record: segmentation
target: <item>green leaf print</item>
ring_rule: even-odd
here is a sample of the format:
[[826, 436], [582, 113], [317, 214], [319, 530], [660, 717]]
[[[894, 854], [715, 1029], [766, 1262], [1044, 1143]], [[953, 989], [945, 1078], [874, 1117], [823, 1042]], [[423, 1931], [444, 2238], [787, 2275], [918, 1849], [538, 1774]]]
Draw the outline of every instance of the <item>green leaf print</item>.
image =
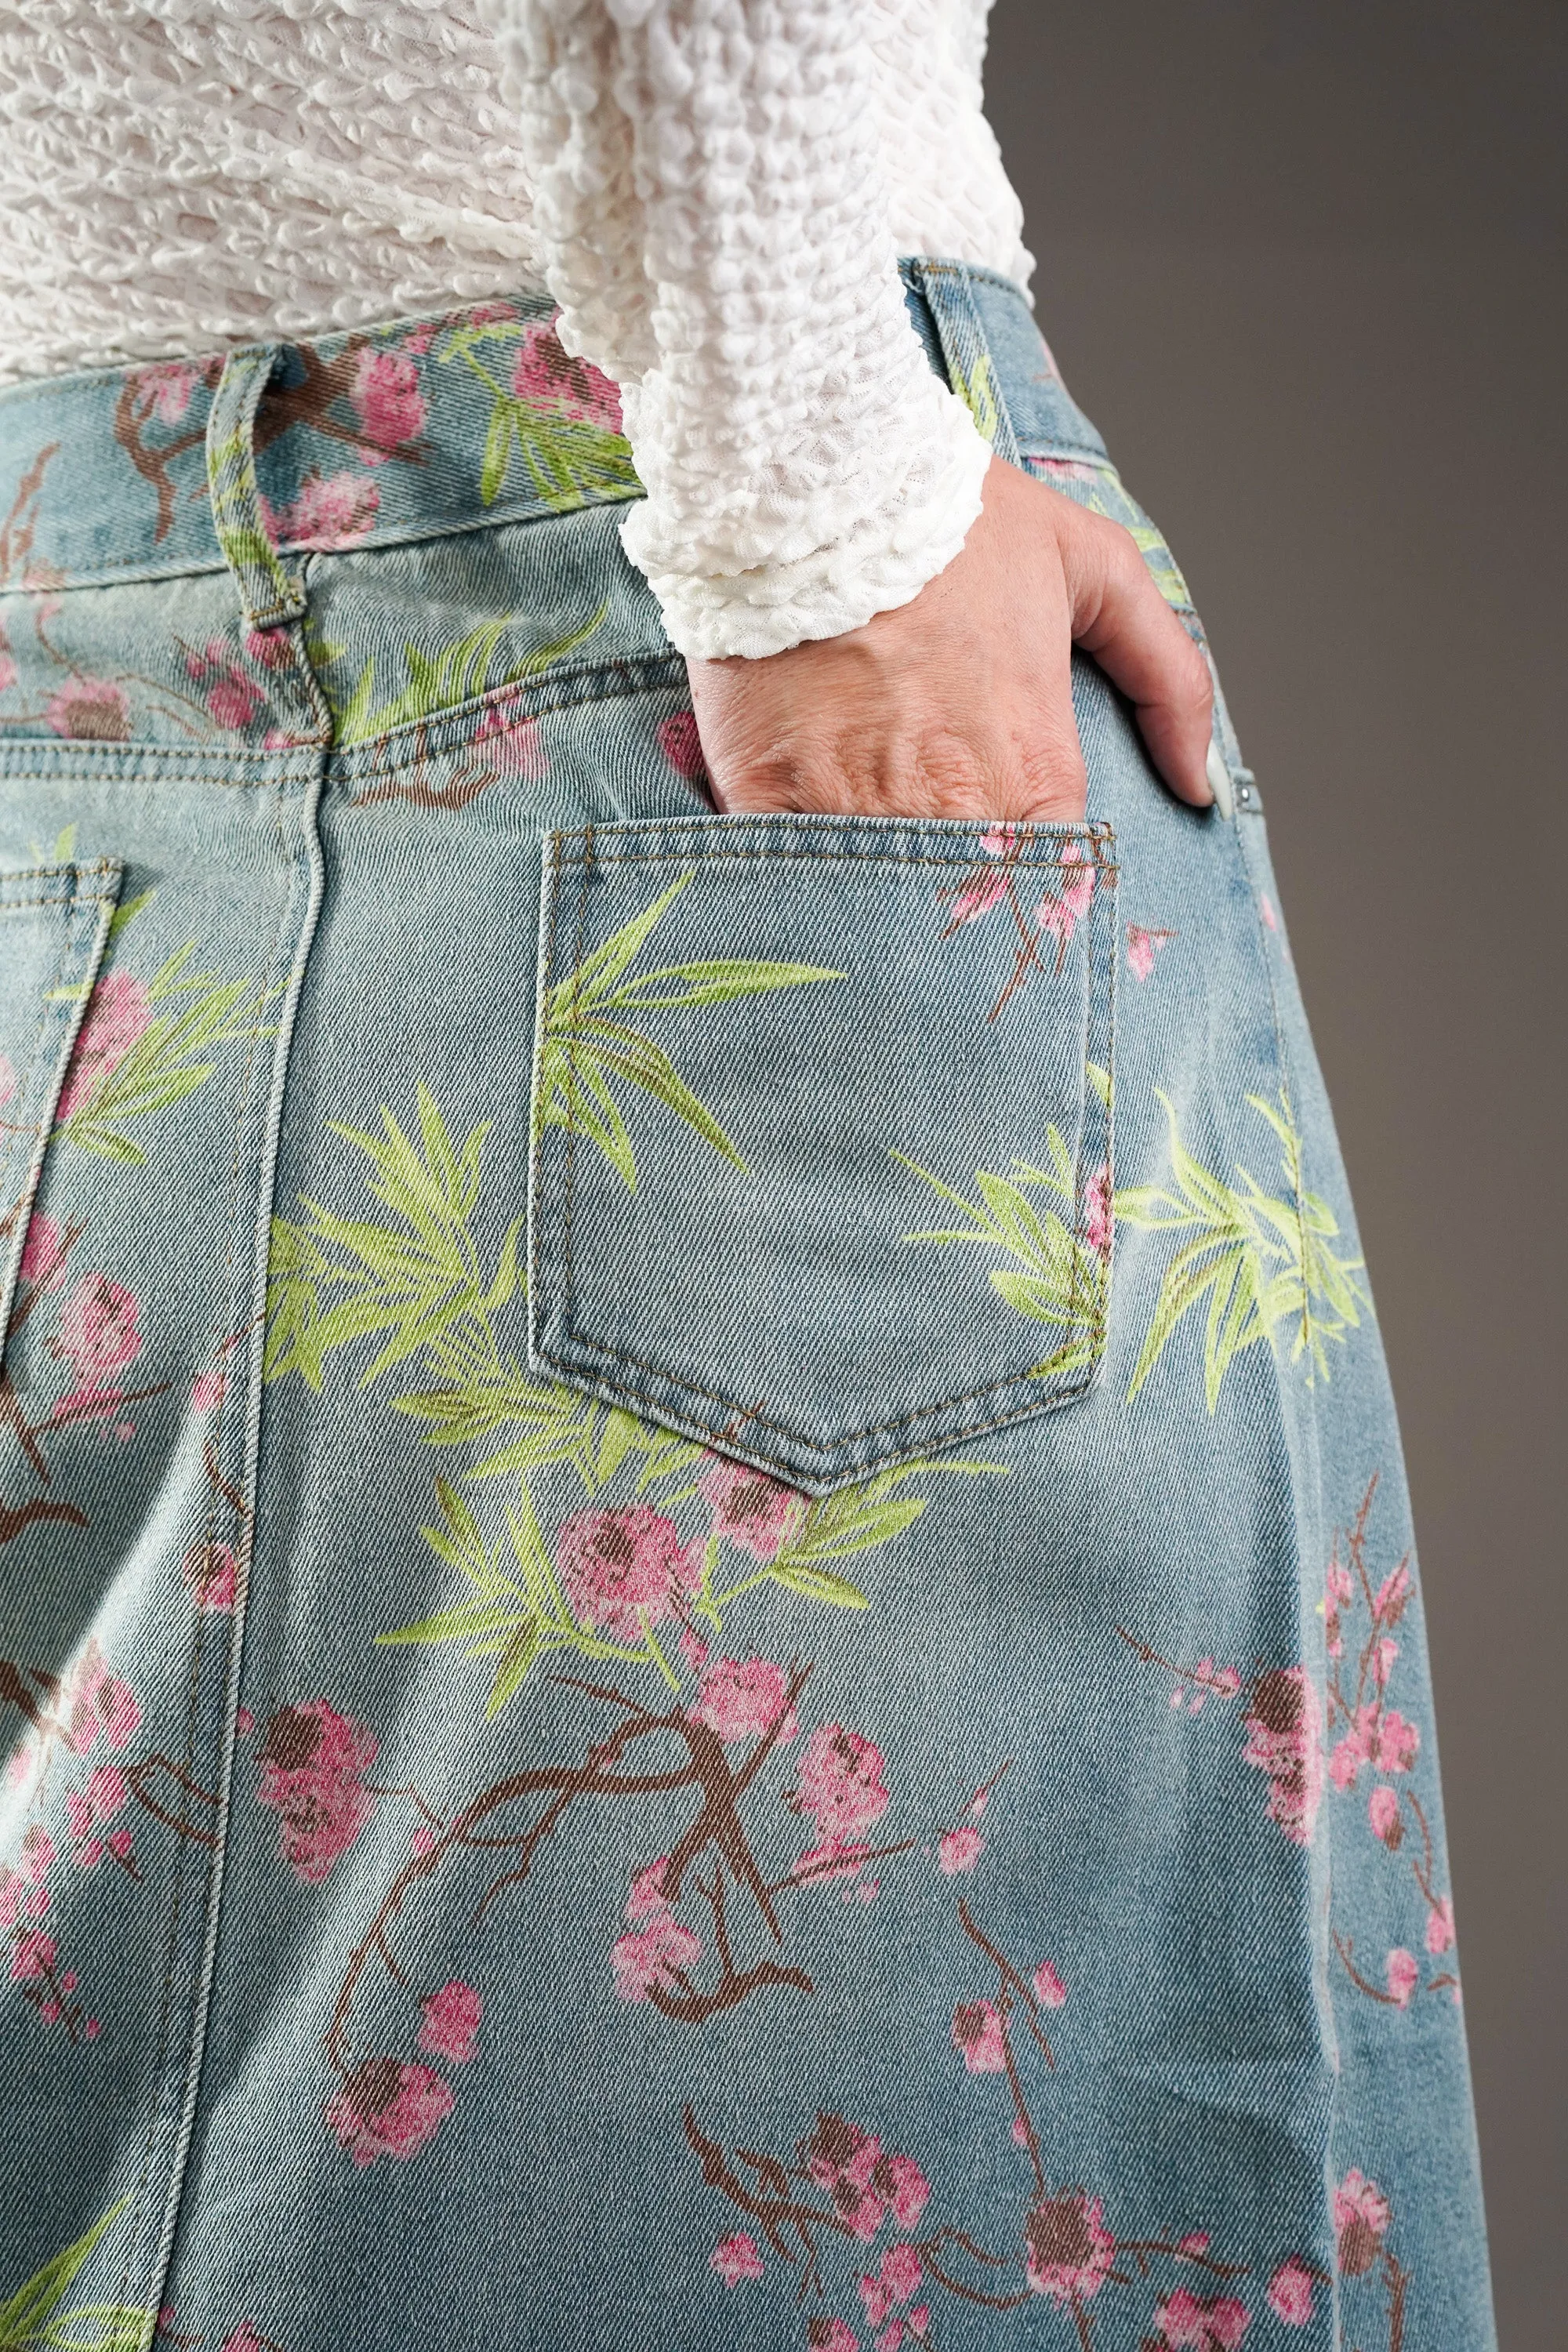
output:
[[375, 663], [367, 660], [347, 698], [336, 695], [324, 675], [342, 658], [343, 648], [312, 635], [309, 646], [332, 715], [336, 747], [347, 748], [435, 716], [486, 693], [521, 684], [538, 676], [596, 633], [609, 609], [605, 599], [583, 625], [531, 651], [498, 678], [489, 675], [496, 651], [504, 635], [525, 617], [512, 613], [482, 625], [432, 655], [412, 642], [404, 643], [404, 662], [407, 683], [400, 693], [377, 704], [374, 699]]
[[[55, 1135], [106, 1159], [143, 1165], [147, 1152], [126, 1130], [126, 1123], [142, 1119], [184, 1099], [213, 1076], [216, 1064], [205, 1056], [223, 1044], [265, 1038], [276, 1033], [259, 1021], [271, 992], [244, 981], [216, 983], [212, 973], [185, 971], [196, 945], [192, 940], [169, 958], [145, 984], [132, 975], [111, 969], [94, 989], [63, 1094]], [[195, 1000], [177, 1012], [154, 1013], [153, 1006], [183, 996]], [[127, 921], [148, 901], [149, 891], [121, 911], [120, 922]]]
[[30, 2346], [56, 2347], [56, 2352], [131, 2352], [142, 2337], [152, 2315], [137, 2307], [116, 2304], [74, 2305], [62, 2316], [59, 2309], [75, 2280], [100, 2237], [121, 2215], [130, 2200], [122, 2200], [101, 2216], [82, 2237], [53, 2256], [0, 2307], [0, 2352], [18, 2352]]
[[631, 1017], [655, 1010], [689, 1010], [774, 989], [846, 977], [839, 971], [798, 964], [740, 960], [707, 960], [655, 968], [628, 977], [630, 968], [669, 907], [695, 876], [689, 871], [545, 993], [536, 1099], [538, 1123], [580, 1129], [596, 1144], [633, 1192], [637, 1184], [635, 1157], [624, 1116], [611, 1090], [610, 1080], [617, 1077], [662, 1101], [711, 1148], [742, 1170], [745, 1164], [728, 1135], [686, 1084], [661, 1046], [631, 1024]]
[[994, 1290], [1019, 1314], [1051, 1327], [1062, 1338], [1046, 1359], [1030, 1369], [1030, 1377], [1048, 1377], [1092, 1365], [1102, 1344], [1107, 1300], [1107, 1268], [1102, 1252], [1077, 1234], [1054, 1207], [1033, 1205], [1025, 1188], [1042, 1192], [1061, 1202], [1068, 1219], [1075, 1217], [1077, 1197], [1073, 1162], [1055, 1125], [1047, 1129], [1050, 1164], [1045, 1168], [1016, 1158], [1008, 1175], [977, 1169], [974, 1180], [980, 1201], [973, 1202], [901, 1153], [892, 1154], [961, 1213], [966, 1223], [908, 1234], [901, 1238], [908, 1244], [973, 1244], [1002, 1253], [1010, 1263], [992, 1268], [989, 1278]]
[[1115, 1194], [1115, 1215], [1132, 1226], [1188, 1234], [1168, 1267], [1128, 1391], [1131, 1399], [1142, 1388], [1180, 1322], [1206, 1299], [1204, 1391], [1212, 1414], [1226, 1371], [1238, 1353], [1264, 1340], [1272, 1346], [1279, 1325], [1291, 1326], [1291, 1360], [1308, 1359], [1308, 1380], [1331, 1377], [1326, 1342], [1343, 1343], [1347, 1329], [1357, 1325], [1371, 1298], [1356, 1278], [1363, 1261], [1339, 1255], [1331, 1245], [1340, 1231], [1328, 1204], [1303, 1185], [1300, 1144], [1287, 1096], [1281, 1093], [1279, 1109], [1254, 1095], [1247, 1102], [1269, 1124], [1284, 1149], [1280, 1164], [1289, 1188], [1284, 1198], [1268, 1194], [1247, 1169], [1238, 1164], [1234, 1186], [1201, 1166], [1183, 1144], [1173, 1107], [1161, 1093], [1169, 1125], [1173, 1190], [1139, 1186]]
[[458, 362], [468, 367], [490, 394], [491, 408], [480, 467], [479, 492], [482, 506], [492, 506], [503, 489], [514, 450], [521, 457], [539, 497], [552, 508], [564, 511], [592, 499], [636, 497], [642, 490], [626, 436], [594, 420], [553, 413], [537, 402], [521, 398], [497, 379], [489, 363], [489, 346], [501, 346], [510, 357], [520, 344], [516, 321], [495, 321], [463, 327], [447, 337], [437, 355], [443, 362]]

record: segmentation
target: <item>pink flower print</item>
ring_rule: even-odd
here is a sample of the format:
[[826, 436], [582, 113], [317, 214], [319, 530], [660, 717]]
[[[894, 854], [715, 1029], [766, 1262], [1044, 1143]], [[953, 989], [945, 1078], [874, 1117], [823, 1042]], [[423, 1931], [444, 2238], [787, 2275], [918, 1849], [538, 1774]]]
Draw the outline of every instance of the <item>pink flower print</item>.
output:
[[1437, 1899], [1429, 1909], [1425, 1936], [1426, 1948], [1430, 1956], [1438, 1957], [1449, 1950], [1455, 1943], [1455, 1928], [1452, 1899], [1447, 1897]]
[[886, 1759], [874, 1744], [835, 1722], [817, 1726], [803, 1752], [797, 1785], [789, 1799], [795, 1811], [810, 1814], [830, 1849], [875, 1824], [884, 1814], [891, 1799], [882, 1780]]
[[1342, 1634], [1340, 1611], [1352, 1600], [1354, 1588], [1351, 1571], [1335, 1559], [1331, 1563], [1326, 1576], [1324, 1606], [1327, 1652], [1331, 1657], [1342, 1655]]
[[819, 2112], [815, 2133], [801, 2151], [809, 2176], [832, 2196], [836, 2210], [859, 2241], [868, 2243], [889, 2213], [901, 2231], [915, 2228], [929, 2200], [930, 2188], [918, 2164], [910, 2157], [883, 2150], [879, 2139], [837, 2114]]
[[122, 688], [115, 682], [79, 674], [69, 678], [46, 704], [45, 721], [56, 734], [68, 739], [111, 741], [126, 741], [130, 735], [127, 698]]
[[1366, 2179], [1359, 2169], [1352, 2169], [1333, 2193], [1332, 2209], [1338, 2265], [1342, 2275], [1353, 2277], [1363, 2275], [1374, 2265], [1392, 2217], [1389, 2202], [1375, 2184]]
[[1384, 1784], [1380, 1784], [1373, 1790], [1368, 1805], [1369, 1822], [1374, 1834], [1393, 1851], [1397, 1849], [1403, 1839], [1403, 1822], [1398, 1793]]
[[1031, 2288], [1062, 2305], [1088, 2300], [1098, 2292], [1112, 2264], [1116, 2251], [1115, 2238], [1103, 2227], [1101, 2200], [1077, 2190], [1038, 2199], [1026, 2220], [1026, 2270]]
[[1158, 953], [1174, 938], [1174, 933], [1167, 929], [1153, 930], [1130, 923], [1127, 927], [1127, 961], [1129, 968], [1140, 983], [1146, 982], [1152, 974]]
[[752, 2280], [763, 2276], [763, 2263], [755, 2241], [746, 2232], [737, 2232], [720, 2242], [710, 2256], [710, 2263], [729, 2286], [733, 2287], [743, 2280]]
[[1261, 893], [1259, 901], [1262, 919], [1267, 928], [1272, 932], [1277, 931], [1279, 927], [1277, 915], [1271, 900], [1267, 893]]
[[153, 1015], [145, 982], [125, 971], [110, 971], [95, 984], [68, 1067], [57, 1116], [62, 1125], [117, 1067], [142, 1035]]
[[694, 711], [683, 709], [668, 716], [654, 731], [659, 749], [675, 772], [689, 782], [699, 783], [706, 780], [707, 769]]
[[1022, 838], [1024, 827], [1009, 823], [1000, 823], [988, 827], [981, 837], [981, 848], [987, 856], [1006, 857], [1017, 847]]
[[1386, 1962], [1386, 1983], [1390, 2000], [1402, 2009], [1406, 2007], [1420, 1985], [1420, 1968], [1414, 1956], [1405, 1948], [1394, 1948], [1388, 1952]]
[[230, 2333], [220, 2348], [220, 2352], [267, 2352], [266, 2341], [259, 2335], [253, 2322], [242, 2319]]
[[176, 424], [186, 415], [194, 391], [201, 377], [200, 370], [186, 361], [170, 361], [134, 371], [135, 390], [144, 410], [167, 425]]
[[702, 1947], [697, 1935], [667, 1909], [657, 1911], [645, 1929], [618, 1937], [610, 1952], [617, 1993], [629, 2002], [647, 2000], [655, 1990], [677, 1988], [680, 1972], [689, 1969], [700, 1956]]
[[193, 1383], [190, 1397], [193, 1411], [204, 1413], [214, 1412], [221, 1406], [226, 1391], [226, 1374], [219, 1364], [201, 1373]]
[[1005, 896], [1008, 877], [1004, 868], [993, 866], [978, 869], [957, 891], [952, 900], [949, 927], [955, 928], [985, 913]]
[[475, 731], [474, 743], [489, 745], [488, 757], [495, 774], [533, 782], [548, 774], [548, 762], [542, 746], [539, 719], [521, 710], [522, 689], [513, 688], [487, 708]]
[[56, 1221], [46, 1213], [38, 1211], [29, 1220], [20, 1263], [20, 1276], [41, 1290], [51, 1286], [64, 1258], [65, 1245], [61, 1231]]
[[683, 1551], [675, 1525], [643, 1504], [616, 1510], [585, 1508], [565, 1522], [557, 1537], [557, 1561], [574, 1614], [582, 1625], [600, 1628], [621, 1639], [637, 1641], [646, 1626], [676, 1613], [687, 1595], [700, 1587], [701, 1570], [699, 1548]]
[[1060, 868], [1063, 878], [1058, 895], [1046, 894], [1037, 910], [1037, 920], [1041, 929], [1055, 936], [1063, 950], [1074, 935], [1078, 923], [1089, 910], [1094, 886], [1094, 869], [1083, 844], [1069, 840], [1061, 851]]
[[807, 2322], [806, 2342], [809, 2352], [858, 2352], [858, 2339], [842, 2317], [816, 2315]]
[[1419, 1729], [1395, 1710], [1387, 1710], [1382, 1717], [1377, 1728], [1375, 1759], [1379, 1769], [1393, 1773], [1409, 1771], [1419, 1747]]
[[374, 1800], [361, 1780], [377, 1754], [377, 1738], [357, 1721], [340, 1714], [322, 1697], [298, 1706], [285, 1706], [271, 1715], [259, 1757], [260, 1779], [256, 1799], [278, 1812], [280, 1826], [279, 1851], [303, 1882], [319, 1885], [358, 1837]]
[[53, 1352], [73, 1363], [84, 1385], [93, 1385], [98, 1376], [131, 1362], [140, 1354], [144, 1341], [139, 1328], [139, 1305], [132, 1292], [99, 1271], [82, 1277], [66, 1303], [51, 1344]]
[[1279, 2266], [1269, 2283], [1266, 2296], [1270, 2308], [1282, 2324], [1290, 2326], [1304, 2326], [1311, 2320], [1313, 2311], [1314, 2282], [1312, 2271], [1298, 2257], [1292, 2256]]
[[431, 2137], [454, 2104], [454, 2094], [446, 2080], [427, 2066], [390, 2056], [368, 2059], [326, 2107], [326, 2120], [342, 2146], [352, 2153], [356, 2167], [366, 2168], [383, 2154], [405, 2160]]
[[476, 1989], [460, 1980], [453, 1980], [422, 2002], [423, 2021], [417, 2046], [423, 2051], [458, 2063], [467, 2063], [473, 2057], [473, 2046], [482, 2011], [482, 1999]]
[[1113, 1234], [1113, 1212], [1110, 1172], [1109, 1163], [1102, 1163], [1089, 1181], [1085, 1194], [1085, 1237], [1089, 1247], [1103, 1256], [1110, 1255]]
[[231, 649], [220, 638], [210, 639], [203, 652], [187, 654], [185, 665], [187, 673], [203, 690], [209, 712], [219, 725], [235, 732], [247, 730], [265, 698], [256, 682], [239, 667]]
[[1222, 2296], [1211, 2302], [1201, 2300], [1184, 2287], [1177, 2290], [1155, 2309], [1154, 2324], [1172, 2352], [1181, 2352], [1181, 2347], [1194, 2347], [1194, 2352], [1232, 2352], [1241, 2342], [1251, 2321], [1247, 2307], [1233, 2296]]
[[198, 1609], [217, 1612], [233, 1609], [235, 1603], [238, 1564], [235, 1552], [227, 1543], [210, 1538], [201, 1538], [187, 1549], [182, 1564], [183, 1573]]
[[42, 1929], [30, 1929], [24, 1932], [13, 1947], [11, 1976], [13, 1981], [34, 1981], [48, 1974], [53, 1969], [57, 1948], [53, 1937]]
[[668, 1859], [668, 1855], [658, 1858], [634, 1877], [626, 1907], [626, 1917], [636, 1922], [669, 1908], [669, 1899], [665, 1890], [665, 1878]]
[[699, 1478], [699, 1486], [712, 1513], [714, 1531], [764, 1564], [773, 1562], [807, 1506], [799, 1493], [747, 1466], [715, 1458]]
[[765, 1733], [777, 1726], [780, 1741], [793, 1738], [798, 1727], [794, 1708], [786, 1709], [788, 1679], [783, 1668], [770, 1661], [755, 1658], [744, 1662], [721, 1658], [708, 1668], [702, 1678], [699, 1699], [690, 1710], [691, 1719], [707, 1724], [726, 1743]]
[[243, 645], [245, 655], [253, 664], [264, 669], [276, 669], [290, 666], [293, 660], [292, 647], [287, 630], [277, 626], [263, 628], [249, 626], [244, 631]]
[[1399, 1645], [1394, 1641], [1385, 1638], [1378, 1641], [1373, 1651], [1372, 1663], [1374, 1678], [1380, 1689], [1386, 1688], [1394, 1664], [1399, 1654]]
[[1036, 1969], [1032, 1980], [1033, 1991], [1042, 2007], [1054, 2010], [1064, 2006], [1068, 1996], [1065, 1986], [1054, 1967], [1048, 1962], [1043, 1962]]
[[684, 1627], [679, 1638], [678, 1647], [689, 1668], [697, 1674], [707, 1663], [710, 1654], [710, 1644], [689, 1626]]
[[590, 362], [569, 355], [559, 341], [554, 317], [549, 322], [536, 322], [524, 329], [513, 371], [512, 390], [519, 400], [617, 436], [624, 430], [618, 389]]
[[1342, 1792], [1355, 1786], [1361, 1765], [1368, 1759], [1370, 1741], [1367, 1730], [1358, 1725], [1346, 1733], [1336, 1744], [1331, 1756], [1329, 1770], [1336, 1787]]
[[958, 2004], [954, 2011], [952, 2031], [953, 2042], [963, 2053], [966, 2070], [973, 2074], [1001, 2074], [1006, 2072], [1007, 2053], [1002, 2015], [994, 2003], [987, 2000]]
[[416, 440], [426, 424], [427, 408], [416, 360], [405, 351], [364, 348], [357, 354], [353, 385], [349, 396], [365, 435], [380, 453], [395, 454], [401, 446]]
[[974, 1869], [985, 1842], [980, 1832], [971, 1825], [965, 1824], [946, 1832], [940, 1841], [938, 1852], [940, 1868], [944, 1874], [954, 1874]]
[[379, 509], [380, 493], [375, 482], [362, 472], [345, 469], [328, 477], [307, 475], [292, 501], [276, 509], [262, 496], [260, 505], [264, 525], [275, 546], [286, 543], [303, 548], [330, 549], [349, 547], [362, 541], [373, 527]]
[[1408, 1562], [1403, 1559], [1383, 1582], [1376, 1596], [1373, 1606], [1374, 1618], [1386, 1629], [1398, 1623], [1407, 1607], [1413, 1592], [1413, 1583]]
[[1268, 1814], [1293, 1843], [1305, 1844], [1310, 1842], [1322, 1790], [1322, 1766], [1320, 1710], [1316, 1690], [1303, 1666], [1266, 1671], [1253, 1685], [1245, 1725], [1247, 1736], [1244, 1760], [1269, 1776]]

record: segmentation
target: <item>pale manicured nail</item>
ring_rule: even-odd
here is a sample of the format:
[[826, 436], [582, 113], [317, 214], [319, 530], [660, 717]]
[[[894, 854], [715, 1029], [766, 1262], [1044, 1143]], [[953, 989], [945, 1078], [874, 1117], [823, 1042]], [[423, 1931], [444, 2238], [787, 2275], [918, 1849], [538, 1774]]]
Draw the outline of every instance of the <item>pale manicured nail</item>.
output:
[[1205, 771], [1215, 805], [1222, 817], [1228, 819], [1234, 815], [1234, 793], [1230, 773], [1217, 740], [1211, 740]]

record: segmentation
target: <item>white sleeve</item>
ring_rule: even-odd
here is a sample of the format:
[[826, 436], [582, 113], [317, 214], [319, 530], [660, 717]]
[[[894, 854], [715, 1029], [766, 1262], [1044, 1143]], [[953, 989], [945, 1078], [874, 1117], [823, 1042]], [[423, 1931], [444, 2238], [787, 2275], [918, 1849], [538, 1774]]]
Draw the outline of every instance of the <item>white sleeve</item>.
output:
[[503, 45], [534, 191], [535, 222], [566, 348], [593, 361], [621, 387], [625, 421], [647, 497], [626, 514], [624, 543], [656, 591], [672, 642], [689, 656], [764, 656], [805, 639], [834, 636], [909, 600], [954, 556], [978, 511], [989, 450], [964, 406], [934, 374], [907, 313], [887, 215], [878, 130], [878, 68], [863, 0], [482, 0]]

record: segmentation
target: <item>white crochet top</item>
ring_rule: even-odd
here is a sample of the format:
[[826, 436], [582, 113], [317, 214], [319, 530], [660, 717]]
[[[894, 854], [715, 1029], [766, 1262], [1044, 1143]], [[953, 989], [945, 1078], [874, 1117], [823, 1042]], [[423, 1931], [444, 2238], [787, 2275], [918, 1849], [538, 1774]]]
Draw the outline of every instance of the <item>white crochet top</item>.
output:
[[963, 405], [931, 373], [906, 314], [895, 257], [910, 251], [965, 259], [1028, 282], [1019, 208], [981, 107], [987, 0], [0, 0], [0, 380], [310, 333], [546, 285], [562, 306], [561, 339], [617, 382], [645, 499], [627, 511], [623, 537], [658, 596], [672, 641], [689, 656], [758, 655], [841, 632], [908, 600], [954, 555], [977, 511], [988, 452]]

